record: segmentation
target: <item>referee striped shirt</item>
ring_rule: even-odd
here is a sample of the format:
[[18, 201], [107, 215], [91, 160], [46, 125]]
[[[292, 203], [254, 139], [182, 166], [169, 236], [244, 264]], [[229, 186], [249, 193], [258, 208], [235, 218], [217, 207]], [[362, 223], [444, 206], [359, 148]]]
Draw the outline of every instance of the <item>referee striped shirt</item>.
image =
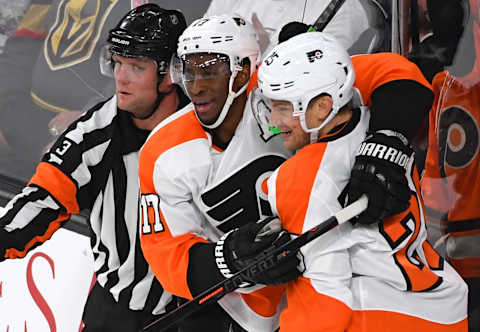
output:
[[0, 217], [0, 261], [6, 258], [24, 257], [27, 252], [50, 238], [55, 231], [73, 214], [86, 209], [90, 211], [89, 226], [91, 230], [91, 244], [98, 283], [111, 293], [116, 300], [133, 310], [147, 310], [155, 314], [163, 313], [172, 296], [163, 290], [151, 271], [141, 252], [139, 236], [138, 219], [139, 206], [138, 161], [139, 151], [150, 131], [138, 129], [127, 112], [117, 110], [115, 96], [108, 101], [98, 104], [71, 125], [59, 138], [50, 150], [45, 154], [28, 186], [8, 203]]

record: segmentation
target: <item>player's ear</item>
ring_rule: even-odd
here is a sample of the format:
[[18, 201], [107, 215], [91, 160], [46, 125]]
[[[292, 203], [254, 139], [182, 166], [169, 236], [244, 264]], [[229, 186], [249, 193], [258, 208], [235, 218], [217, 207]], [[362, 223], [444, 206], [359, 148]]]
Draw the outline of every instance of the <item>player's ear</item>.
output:
[[241, 87], [248, 83], [250, 79], [250, 65], [249, 61], [246, 61], [242, 63], [242, 69], [238, 72], [236, 77], [234, 83], [233, 87], [234, 91], [238, 91]]
[[318, 113], [319, 117], [323, 120], [329, 115], [332, 109], [333, 105], [333, 99], [328, 95], [324, 95], [319, 98], [317, 106], [318, 109]]
[[321, 94], [323, 95], [318, 96], [311, 100], [308, 106], [309, 109], [310, 107], [315, 117], [321, 120], [325, 119], [329, 114], [332, 108], [333, 104], [333, 100], [330, 96], [326, 94]]
[[316, 97], [312, 99], [309, 103], [307, 108], [306, 115], [307, 127], [311, 128], [315, 128], [321, 125], [321, 124], [331, 112], [333, 104], [333, 100], [330, 95], [325, 94]]
[[165, 90], [166, 87], [171, 87], [173, 84], [171, 77], [169, 74], [169, 72], [167, 69], [167, 73], [166, 75], [156, 76], [162, 81], [159, 81], [158, 88], [158, 92], [166, 91]]

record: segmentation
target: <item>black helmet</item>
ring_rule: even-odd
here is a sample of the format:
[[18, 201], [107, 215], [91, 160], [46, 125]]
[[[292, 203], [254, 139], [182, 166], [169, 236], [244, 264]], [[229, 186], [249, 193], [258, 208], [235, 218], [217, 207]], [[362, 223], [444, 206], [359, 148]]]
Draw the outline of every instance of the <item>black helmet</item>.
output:
[[165, 74], [170, 60], [172, 56], [176, 51], [178, 38], [186, 28], [186, 21], [184, 16], [180, 11], [164, 9], [155, 4], [146, 4], [138, 7], [131, 10], [123, 17], [115, 28], [109, 31], [109, 35], [107, 40], [111, 45], [109, 49], [111, 54], [127, 57], [154, 59], [157, 62], [159, 74]]

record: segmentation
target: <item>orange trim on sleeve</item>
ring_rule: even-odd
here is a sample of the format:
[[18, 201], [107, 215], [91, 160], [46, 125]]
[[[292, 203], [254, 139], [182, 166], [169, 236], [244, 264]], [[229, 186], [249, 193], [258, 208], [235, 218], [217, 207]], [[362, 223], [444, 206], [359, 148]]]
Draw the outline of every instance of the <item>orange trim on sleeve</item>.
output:
[[298, 151], [296, 155], [285, 162], [280, 167], [276, 180], [276, 203], [278, 212], [284, 228], [293, 233], [302, 233], [303, 227], [303, 223], [308, 207], [311, 192], [315, 179], [326, 149], [327, 144], [321, 143], [310, 144]]
[[46, 162], [42, 162], [36, 167], [38, 168], [28, 184], [35, 184], [45, 189], [67, 209], [67, 213], [76, 214], [80, 211], [76, 197], [77, 191], [76, 184], [67, 176], [57, 168]]
[[371, 105], [371, 96], [375, 89], [388, 82], [399, 80], [411, 80], [419, 83], [432, 90], [432, 88], [417, 66], [404, 57], [394, 53], [377, 53], [373, 54], [367, 54], [354, 56], [351, 58], [356, 75], [356, 79], [354, 85], [360, 92], [364, 103], [367, 107]]
[[23, 251], [20, 251], [16, 249], [11, 248], [6, 250], [4, 257], [8, 259], [23, 258], [29, 251], [33, 246], [37, 244], [42, 243], [50, 239], [54, 232], [60, 228], [61, 224], [65, 221], [69, 220], [71, 214], [65, 213], [61, 213], [58, 218], [49, 224], [49, 226], [44, 235], [40, 236], [36, 236], [27, 243]]
[[285, 291], [285, 285], [281, 285], [279, 286], [268, 286], [260, 289], [254, 292], [246, 294], [240, 294], [245, 302], [249, 305], [248, 306], [258, 314], [264, 317], [271, 317], [276, 314], [278, 306], [282, 298]]
[[[344, 332], [350, 322], [352, 314], [352, 310], [344, 303], [332, 297], [321, 294], [316, 291], [311, 284], [310, 280], [302, 276], [295, 281], [289, 283], [287, 288], [288, 300], [288, 305], [281, 314], [280, 321], [280, 332], [295, 332], [299, 331], [306, 332]], [[367, 332], [381, 331], [385, 331], [384, 330], [371, 330]]]
[[188, 287], [186, 279], [189, 260], [189, 250], [194, 244], [207, 241], [199, 237], [192, 234], [186, 234], [175, 237], [172, 237], [169, 231], [167, 232], [145, 235], [141, 235], [141, 246], [143, 254], [154, 274], [165, 290], [175, 295], [191, 300], [193, 297]]
[[391, 332], [419, 331], [426, 332], [468, 332], [468, 326], [467, 319], [451, 324], [442, 324], [426, 320], [421, 318], [394, 312], [375, 310], [368, 310], [364, 311], [354, 311], [352, 321], [346, 332], [370, 332], [374, 331]]
[[[194, 234], [185, 234], [173, 237], [162, 212], [159, 208], [159, 203], [156, 207], [150, 206], [151, 209], [158, 209], [162, 231], [154, 232], [154, 226], [150, 221], [155, 214], [149, 211], [149, 223], [153, 233], [141, 234], [141, 245], [143, 253], [155, 276], [160, 282], [165, 290], [178, 296], [189, 299], [193, 298], [187, 283], [187, 275], [189, 260], [189, 250], [194, 244], [208, 241]], [[201, 138], [208, 139], [207, 135], [199, 123], [192, 110], [160, 128], [149, 138], [140, 152], [139, 165], [140, 188], [142, 196], [157, 195], [154, 184], [154, 171], [156, 162], [162, 153], [185, 142]], [[141, 230], [146, 222], [142, 212], [141, 217]]]

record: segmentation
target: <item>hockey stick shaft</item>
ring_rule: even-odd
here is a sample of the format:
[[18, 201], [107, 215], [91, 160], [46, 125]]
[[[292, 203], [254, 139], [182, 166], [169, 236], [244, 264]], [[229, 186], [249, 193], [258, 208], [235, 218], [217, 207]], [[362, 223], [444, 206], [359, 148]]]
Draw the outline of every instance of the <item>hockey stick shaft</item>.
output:
[[238, 272], [231, 277], [216, 284], [184, 304], [144, 327], [141, 332], [147, 331], [151, 328], [155, 327], [155, 331], [163, 331], [170, 327], [179, 321], [202, 308], [205, 304], [220, 300], [225, 295], [237, 289], [242, 284], [254, 276], [271, 268], [280, 259], [277, 257], [284, 257], [294, 255], [301, 247], [329, 231], [339, 225], [362, 213], [367, 207], [368, 201], [367, 196], [363, 195], [359, 199], [316, 226], [303, 233], [296, 238], [291, 240], [278, 248], [273, 248], [269, 253], [268, 251], [254, 262]]
[[310, 28], [309, 31], [316, 31], [320, 32], [324, 30], [325, 28], [335, 15], [341, 7], [344, 4], [345, 0], [332, 0]]

